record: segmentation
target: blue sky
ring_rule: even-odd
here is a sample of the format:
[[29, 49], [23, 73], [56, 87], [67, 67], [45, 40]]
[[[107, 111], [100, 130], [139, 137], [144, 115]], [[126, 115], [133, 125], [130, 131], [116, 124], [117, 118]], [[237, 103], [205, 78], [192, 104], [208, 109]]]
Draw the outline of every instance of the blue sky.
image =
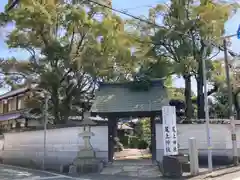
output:
[[[166, 2], [168, 1], [164, 0], [117, 0], [113, 0], [113, 8], [115, 8], [121, 10], [127, 10], [127, 12], [136, 16], [138, 16], [142, 15], [147, 16], [149, 7], [151, 7], [159, 3]], [[15, 57], [18, 59], [27, 59], [28, 55], [25, 51], [21, 50], [15, 50], [13, 49], [9, 50], [4, 42], [4, 38], [5, 34], [12, 28], [9, 28], [4, 30], [4, 31], [0, 36], [0, 58]], [[237, 14], [228, 21], [225, 26], [226, 31], [226, 35], [235, 34], [240, 23], [239, 18], [240, 20], [240, 11], [238, 11]], [[232, 44], [230, 48], [228, 49], [230, 49], [237, 53], [240, 53], [240, 40], [239, 40], [235, 37], [233, 38], [232, 39]], [[184, 82], [182, 79], [174, 78], [174, 83], [176, 87], [184, 87]], [[1, 0], [0, 11], [1, 12], [3, 11], [4, 7], [8, 0]], [[193, 82], [193, 91], [197, 92], [196, 91], [196, 82]]]

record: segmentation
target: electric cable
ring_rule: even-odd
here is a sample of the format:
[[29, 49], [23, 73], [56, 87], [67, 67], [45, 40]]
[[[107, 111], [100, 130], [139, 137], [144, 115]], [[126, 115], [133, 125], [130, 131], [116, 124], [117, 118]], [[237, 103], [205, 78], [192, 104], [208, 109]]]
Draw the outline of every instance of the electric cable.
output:
[[[182, 35], [188, 38], [192, 38], [190, 36], [180, 31], [174, 30], [170, 30], [165, 27], [152, 22], [141, 18], [124, 11], [114, 8], [111, 7], [95, 1], [93, 0], [87, 0], [90, 2], [105, 8], [109, 9], [113, 11], [127, 16], [145, 23], [151, 25], [155, 27], [161, 28], [169, 31], [170, 32], [174, 32], [180, 35]], [[222, 45], [218, 45], [213, 42], [209, 41], [204, 41], [203, 43], [207, 46], [213, 46], [218, 48], [222, 51], [224, 51], [224, 47]], [[240, 56], [238, 54], [229, 49], [227, 49], [227, 50], [232, 57]], [[159, 45], [157, 44], [152, 42], [153, 45]], [[198, 37], [196, 40], [200, 40]]]

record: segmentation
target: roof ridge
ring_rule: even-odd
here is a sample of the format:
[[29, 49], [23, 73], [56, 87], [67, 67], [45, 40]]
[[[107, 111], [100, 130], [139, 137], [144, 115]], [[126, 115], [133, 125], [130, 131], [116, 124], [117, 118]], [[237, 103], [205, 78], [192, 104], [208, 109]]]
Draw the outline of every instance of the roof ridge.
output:
[[30, 88], [26, 86], [26, 87], [19, 88], [14, 90], [9, 91], [1, 95], [0, 96], [0, 100], [6, 98], [13, 96], [17, 95], [15, 94], [23, 93], [28, 90], [30, 90]]
[[[121, 82], [101, 82], [99, 83], [100, 87], [103, 86], [116, 86], [114, 85], [120, 86], [129, 85], [134, 82], [138, 82], [136, 81], [125, 81]], [[153, 83], [159, 83], [163, 84], [163, 79], [161, 78], [153, 78], [155, 79], [150, 79], [150, 82]]]

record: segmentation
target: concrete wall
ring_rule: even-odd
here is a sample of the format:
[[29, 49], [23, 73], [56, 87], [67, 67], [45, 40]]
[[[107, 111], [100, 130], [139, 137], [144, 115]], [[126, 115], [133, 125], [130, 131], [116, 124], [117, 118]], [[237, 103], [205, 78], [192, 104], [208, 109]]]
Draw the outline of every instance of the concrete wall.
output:
[[[212, 145], [213, 153], [213, 160], [224, 161], [230, 161], [232, 152], [231, 147], [232, 149], [231, 139], [230, 124], [210, 124]], [[199, 149], [199, 154], [200, 158], [205, 159], [207, 158], [207, 144], [206, 129], [206, 125], [204, 124], [179, 124], [177, 125], [178, 137], [178, 142], [180, 146], [179, 151], [181, 152], [188, 153], [188, 139], [191, 137], [195, 137], [197, 140], [197, 145]], [[157, 160], [161, 161], [163, 156], [163, 142], [162, 135], [163, 133], [162, 128], [162, 124], [156, 124], [156, 137]], [[240, 149], [240, 125], [237, 125], [237, 134], [238, 146]], [[239, 157], [240, 155], [240, 150], [239, 152]]]
[[[43, 137], [44, 131], [41, 130], [37, 131], [33, 131], [13, 133], [4, 133], [4, 146], [1, 152], [1, 156], [4, 162], [5, 163], [9, 163], [19, 165], [33, 166], [40, 167], [42, 162], [43, 156]], [[82, 138], [77, 135], [82, 131], [82, 127], [71, 127], [67, 128], [55, 129], [47, 130], [47, 143], [46, 141], [47, 156], [45, 161], [46, 165], [46, 168], [59, 170], [60, 165], [66, 165], [71, 163], [76, 156], [79, 148], [83, 147], [83, 142]], [[96, 151], [96, 156], [105, 160], [109, 159], [108, 158], [108, 126], [92, 126], [92, 131], [96, 135], [91, 138], [91, 143], [93, 147]]]
[[[4, 133], [4, 139], [0, 137], [0, 155], [4, 162], [14, 164], [32, 166], [40, 167], [43, 159], [43, 131], [35, 131], [12, 133]], [[52, 129], [47, 131], [47, 149], [46, 168], [59, 170], [60, 165], [66, 165], [71, 163], [76, 156], [78, 151], [78, 148], [83, 146], [83, 142], [82, 138], [78, 137], [78, 133], [82, 131], [82, 127], [68, 127], [70, 128]], [[206, 124], [177, 124], [178, 138], [178, 142], [180, 146], [179, 151], [181, 152], [188, 153], [188, 140], [191, 136], [196, 138], [200, 157], [207, 158]], [[227, 161], [231, 160], [232, 148], [231, 140], [230, 125], [226, 124], [210, 124], [213, 152], [213, 160], [216, 159], [222, 161]], [[92, 145], [96, 152], [97, 157], [107, 160], [108, 158], [108, 126], [96, 126], [91, 128], [95, 135], [91, 140]], [[156, 138], [157, 160], [161, 161], [163, 154], [162, 124], [156, 124]], [[237, 125], [236, 129], [237, 133], [238, 147], [240, 148], [240, 125]], [[240, 157], [240, 150], [239, 154]]]

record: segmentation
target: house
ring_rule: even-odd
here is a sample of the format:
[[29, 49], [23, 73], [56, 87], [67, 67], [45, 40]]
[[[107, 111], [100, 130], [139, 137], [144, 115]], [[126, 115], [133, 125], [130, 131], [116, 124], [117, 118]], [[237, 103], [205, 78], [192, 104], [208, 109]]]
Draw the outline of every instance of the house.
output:
[[31, 89], [29, 87], [25, 87], [23, 88], [17, 89], [6, 93], [0, 96], [0, 129], [3, 131], [8, 131], [12, 129], [21, 127], [25, 127], [27, 126], [27, 122], [26, 118], [23, 117], [24, 112], [25, 112], [30, 109], [26, 108], [25, 103], [26, 98], [29, 98]]

